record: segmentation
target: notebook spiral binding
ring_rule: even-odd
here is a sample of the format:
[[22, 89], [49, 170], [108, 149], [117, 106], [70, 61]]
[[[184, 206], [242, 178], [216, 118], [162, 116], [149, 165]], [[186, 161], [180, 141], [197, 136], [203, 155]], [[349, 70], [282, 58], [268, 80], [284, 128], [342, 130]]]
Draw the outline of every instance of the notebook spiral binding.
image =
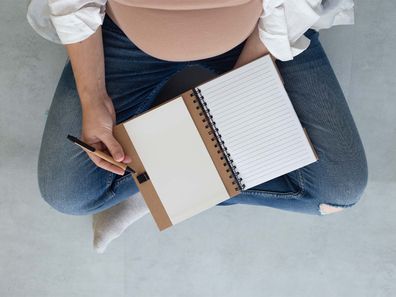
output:
[[[242, 190], [246, 188], [242, 178], [240, 177], [240, 173], [238, 172], [233, 160], [226, 147], [221, 135], [211, 114], [203, 95], [202, 94], [200, 89], [196, 87], [192, 89], [193, 93], [189, 96], [194, 97], [194, 96], [198, 99], [198, 103], [194, 100], [193, 102], [196, 103], [196, 109], [202, 111], [198, 114], [203, 117], [202, 121], [209, 123], [204, 127], [211, 130], [207, 132], [210, 135], [215, 134], [211, 139], [213, 142], [217, 142], [213, 145], [217, 148], [220, 145], [221, 150], [217, 149], [217, 153], [223, 155], [219, 158], [225, 161], [223, 164], [224, 167], [229, 167], [225, 170], [231, 173], [228, 178], [233, 179], [232, 184], [236, 185], [235, 190]], [[208, 126], [210, 125], [212, 129]]]

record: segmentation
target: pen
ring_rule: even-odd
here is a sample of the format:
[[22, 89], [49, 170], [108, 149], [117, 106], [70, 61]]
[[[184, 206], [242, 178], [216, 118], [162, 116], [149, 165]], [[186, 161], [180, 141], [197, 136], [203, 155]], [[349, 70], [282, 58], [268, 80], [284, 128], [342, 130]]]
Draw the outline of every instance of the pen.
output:
[[133, 169], [126, 164], [119, 162], [115, 161], [111, 156], [101, 151], [97, 150], [93, 147], [87, 144], [75, 137], [71, 135], [67, 135], [67, 139], [80, 146], [82, 149], [87, 150], [92, 153], [101, 158], [122, 169], [127, 172], [131, 172], [133, 174], [137, 173]]

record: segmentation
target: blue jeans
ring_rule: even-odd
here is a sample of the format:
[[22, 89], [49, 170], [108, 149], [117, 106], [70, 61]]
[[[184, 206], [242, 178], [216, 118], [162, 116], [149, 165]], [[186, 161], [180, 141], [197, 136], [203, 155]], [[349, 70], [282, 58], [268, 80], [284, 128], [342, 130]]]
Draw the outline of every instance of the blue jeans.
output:
[[[291, 61], [277, 63], [285, 84], [286, 89], [302, 124], [306, 128], [319, 156], [319, 161], [315, 163], [244, 191], [240, 194], [218, 205], [246, 204], [259, 205], [297, 212], [320, 215], [320, 204], [325, 203], [332, 206], [349, 207], [357, 202], [365, 189], [367, 181], [367, 165], [364, 150], [357, 130], [343, 93], [321, 45], [316, 31], [309, 30], [304, 34], [311, 39], [310, 47]], [[41, 145], [38, 164], [38, 180], [40, 192], [45, 201], [60, 212], [76, 215], [93, 214], [106, 209], [132, 196], [138, 189], [130, 173], [120, 176], [100, 168], [95, 165], [84, 151], [66, 139], [67, 134], [80, 136], [82, 111], [70, 63], [69, 61], [64, 69], [50, 107]], [[200, 60], [175, 62], [156, 59], [137, 48], [111, 20], [107, 15], [102, 26], [105, 60], [105, 73], [107, 90], [114, 103], [118, 123], [147, 110], [153, 105], [160, 90], [173, 75], [187, 67], [198, 65], [207, 69], [218, 75], [233, 69], [245, 42], [218, 56]]]

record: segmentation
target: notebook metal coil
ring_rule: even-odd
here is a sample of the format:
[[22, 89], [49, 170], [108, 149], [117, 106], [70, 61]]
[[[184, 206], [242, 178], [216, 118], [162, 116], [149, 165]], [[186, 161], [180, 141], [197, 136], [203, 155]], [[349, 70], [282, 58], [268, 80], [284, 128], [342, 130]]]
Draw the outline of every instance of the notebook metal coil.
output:
[[200, 89], [196, 87], [192, 89], [193, 93], [189, 96], [199, 99], [194, 101], [196, 104], [196, 109], [202, 111], [198, 114], [202, 117], [202, 121], [207, 123], [204, 127], [209, 130], [208, 133], [210, 135], [214, 134], [211, 139], [217, 149], [217, 154], [221, 155], [219, 159], [224, 160], [223, 166], [227, 167], [226, 171], [230, 173], [229, 178], [233, 180], [232, 184], [236, 185], [235, 190], [240, 190], [245, 189], [245, 185], [243, 181], [225, 144], [213, 118], [211, 114], [203, 95], [202, 94]]

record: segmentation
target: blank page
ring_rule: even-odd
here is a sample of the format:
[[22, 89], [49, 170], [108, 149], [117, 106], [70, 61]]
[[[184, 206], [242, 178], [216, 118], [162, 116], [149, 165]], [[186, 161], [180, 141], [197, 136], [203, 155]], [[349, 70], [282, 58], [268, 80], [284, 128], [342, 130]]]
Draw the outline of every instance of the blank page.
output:
[[125, 123], [124, 126], [137, 152], [172, 223], [175, 224], [217, 204], [230, 198], [222, 181], [182, 98], [179, 97], [135, 118]]
[[259, 58], [241, 67], [216, 78], [199, 86], [201, 92], [230, 155], [247, 189], [279, 176], [287, 173], [316, 161], [315, 155], [304, 132], [271, 58], [267, 55]]

